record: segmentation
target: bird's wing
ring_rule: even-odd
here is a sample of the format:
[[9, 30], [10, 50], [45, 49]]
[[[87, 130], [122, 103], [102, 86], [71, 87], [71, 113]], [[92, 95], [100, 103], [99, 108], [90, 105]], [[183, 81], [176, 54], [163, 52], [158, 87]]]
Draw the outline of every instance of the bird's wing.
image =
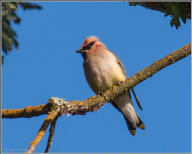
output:
[[142, 110], [142, 107], [139, 100], [136, 95], [135, 91], [134, 90], [132, 86], [131, 90], [134, 96], [138, 106], [139, 106], [140, 110]]
[[126, 73], [123, 65], [119, 58], [114, 54], [115, 53], [109, 50], [115, 57], [117, 62], [121, 69], [123, 74], [128, 78], [127, 74]]
[[[126, 75], [125, 69], [122, 63], [118, 57], [114, 54], [115, 53], [109, 50], [115, 57], [117, 62], [119, 65], [121, 69], [123, 74], [128, 78], [127, 73]], [[139, 100], [138, 99], [134, 90], [133, 87], [131, 88], [129, 89], [129, 95], [131, 99], [131, 97], [130, 90], [131, 89], [132, 92], [137, 103], [137, 104], [142, 111], [142, 107]]]

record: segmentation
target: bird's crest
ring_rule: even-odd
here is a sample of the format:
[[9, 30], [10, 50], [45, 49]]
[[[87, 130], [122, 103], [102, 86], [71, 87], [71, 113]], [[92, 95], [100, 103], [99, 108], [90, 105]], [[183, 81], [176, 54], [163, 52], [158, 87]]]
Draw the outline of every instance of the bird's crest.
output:
[[87, 45], [91, 42], [94, 42], [99, 40], [98, 37], [94, 36], [90, 36], [86, 38], [83, 43], [82, 46], [86, 46]]

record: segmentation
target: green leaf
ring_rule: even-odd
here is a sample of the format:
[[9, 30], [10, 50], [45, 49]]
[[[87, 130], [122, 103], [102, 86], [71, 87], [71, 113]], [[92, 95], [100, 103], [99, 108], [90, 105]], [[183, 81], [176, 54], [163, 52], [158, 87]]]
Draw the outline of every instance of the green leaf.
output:
[[27, 2], [2, 2], [2, 50], [5, 55], [14, 48], [12, 47], [18, 48], [19, 44], [17, 40], [17, 35], [15, 31], [14, 30], [11, 25], [12, 23], [13, 22], [17, 24], [20, 23], [21, 19], [20, 18], [16, 13], [17, 9], [18, 11], [18, 6], [22, 7], [24, 10], [29, 9], [41, 9], [41, 6]]
[[[18, 9], [18, 7], [16, 3], [14, 2], [7, 2], [7, 4], [10, 10], [14, 10], [14, 11]], [[6, 3], [6, 2], [5, 1], [5, 3]]]
[[182, 22], [186, 24], [187, 17], [183, 16], [181, 16], [181, 20], [184, 21]]
[[34, 4], [27, 2], [20, 2], [19, 4], [24, 10], [31, 9], [40, 9], [38, 10], [42, 9], [42, 7], [36, 4]]
[[170, 24], [172, 28], [174, 24], [174, 19], [172, 18]]

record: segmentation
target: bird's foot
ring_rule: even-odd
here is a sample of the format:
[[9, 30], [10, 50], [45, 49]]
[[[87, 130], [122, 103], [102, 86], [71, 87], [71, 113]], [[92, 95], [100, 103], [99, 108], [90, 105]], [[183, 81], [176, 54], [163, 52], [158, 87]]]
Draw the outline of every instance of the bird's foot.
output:
[[124, 81], [119, 81], [117, 84], [117, 86], [120, 86], [123, 82]]
[[98, 94], [102, 96], [103, 95], [105, 91], [103, 90], [99, 91]]

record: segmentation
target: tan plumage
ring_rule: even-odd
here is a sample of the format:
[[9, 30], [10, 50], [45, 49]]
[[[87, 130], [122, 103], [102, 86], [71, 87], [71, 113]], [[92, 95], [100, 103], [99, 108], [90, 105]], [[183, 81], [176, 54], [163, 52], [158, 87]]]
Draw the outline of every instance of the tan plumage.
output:
[[[82, 45], [80, 50], [76, 51], [80, 53], [81, 53], [84, 59], [84, 64], [83, 62], [85, 76], [92, 90], [97, 94], [99, 94], [99, 92], [104, 91], [112, 86], [112, 85], [117, 84], [122, 81], [126, 80], [127, 76], [124, 69], [123, 65], [117, 56], [106, 48], [106, 46], [101, 42], [100, 42], [98, 38], [94, 36], [93, 36], [86, 38]], [[133, 104], [131, 100], [129, 92], [127, 93], [122, 94], [124, 95], [119, 96], [112, 102], [113, 106], [117, 108], [123, 114], [128, 126], [129, 130], [132, 135], [135, 135], [136, 130], [136, 126], [142, 129], [146, 128], [145, 127], [143, 123], [138, 116], [134, 109]]]

